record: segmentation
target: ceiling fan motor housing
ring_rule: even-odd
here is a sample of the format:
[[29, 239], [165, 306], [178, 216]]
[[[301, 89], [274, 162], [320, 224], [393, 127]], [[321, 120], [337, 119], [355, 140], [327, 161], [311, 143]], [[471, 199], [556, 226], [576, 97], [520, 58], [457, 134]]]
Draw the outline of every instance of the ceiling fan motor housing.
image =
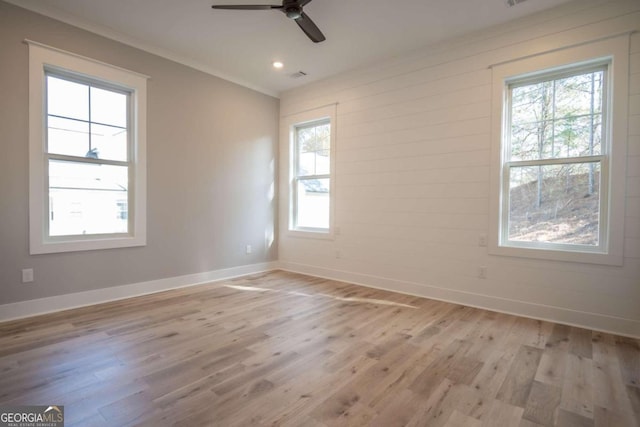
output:
[[302, 7], [297, 3], [299, 2], [295, 1], [283, 1], [283, 10], [287, 17], [295, 20], [300, 18], [302, 14]]
[[287, 17], [292, 19], [296, 19], [300, 18], [301, 15], [302, 17], [302, 8], [296, 4], [296, 5], [289, 6], [285, 6], [284, 11], [287, 15]]

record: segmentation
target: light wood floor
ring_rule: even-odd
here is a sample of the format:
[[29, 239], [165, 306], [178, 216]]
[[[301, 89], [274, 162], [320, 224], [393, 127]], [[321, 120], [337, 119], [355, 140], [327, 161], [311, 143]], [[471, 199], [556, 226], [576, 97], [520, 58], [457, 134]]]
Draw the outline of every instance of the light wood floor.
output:
[[66, 426], [185, 425], [264, 426], [384, 426], [637, 426], [640, 419], [640, 341], [591, 331], [283, 272], [265, 274], [157, 294], [24, 320], [0, 324], [0, 404], [65, 404]]

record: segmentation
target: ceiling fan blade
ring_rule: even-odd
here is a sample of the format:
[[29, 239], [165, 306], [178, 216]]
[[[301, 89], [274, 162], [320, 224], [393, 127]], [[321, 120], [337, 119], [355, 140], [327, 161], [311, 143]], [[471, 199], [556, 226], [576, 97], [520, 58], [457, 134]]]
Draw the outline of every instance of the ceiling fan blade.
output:
[[295, 21], [298, 25], [305, 33], [314, 43], [318, 43], [326, 40], [325, 36], [311, 19], [311, 18], [302, 11], [300, 18], [296, 19]]
[[280, 5], [212, 5], [213, 10], [214, 9], [240, 10], [263, 10], [280, 9], [283, 7]]
[[313, 0], [298, 0], [297, 4], [301, 7], [303, 7], [312, 1]]

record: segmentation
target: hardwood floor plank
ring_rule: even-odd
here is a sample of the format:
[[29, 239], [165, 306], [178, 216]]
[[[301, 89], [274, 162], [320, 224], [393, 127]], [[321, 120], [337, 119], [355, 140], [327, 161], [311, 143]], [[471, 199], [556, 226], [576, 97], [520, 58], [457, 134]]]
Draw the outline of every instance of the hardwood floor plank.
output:
[[597, 338], [593, 343], [594, 352], [593, 357], [593, 375], [594, 405], [601, 410], [596, 410], [596, 425], [602, 425], [603, 420], [621, 420], [626, 425], [632, 425], [639, 417], [633, 411], [629, 397], [621, 375], [620, 365], [616, 350], [615, 337], [608, 334], [597, 334]]
[[594, 422], [593, 418], [588, 418], [575, 413], [567, 411], [563, 409], [558, 409], [557, 425], [563, 427], [594, 427]]
[[584, 359], [592, 359], [592, 332], [586, 329], [571, 326], [569, 334], [569, 353], [573, 355], [578, 356]]
[[398, 366], [386, 380], [378, 384], [374, 389], [370, 390], [372, 397], [370, 404], [371, 407], [375, 408], [380, 412], [403, 390], [408, 388], [412, 384], [416, 377], [440, 355], [440, 349], [433, 347], [428, 350], [420, 349], [408, 359], [406, 363]]
[[339, 390], [358, 376], [358, 372], [364, 372], [377, 362], [371, 358], [362, 357], [350, 364], [341, 367], [333, 371], [333, 375], [327, 375], [326, 371], [319, 367], [308, 369], [294, 379], [278, 387], [271, 395], [266, 397], [261, 405], [260, 422], [265, 425], [287, 425], [298, 426], [305, 419], [311, 419], [320, 424], [312, 415], [325, 401], [330, 390]]
[[379, 415], [372, 420], [371, 427], [404, 427], [409, 423], [424, 403], [424, 396], [415, 393], [408, 389], [404, 389], [395, 395], [391, 400], [379, 414]]
[[561, 407], [567, 411], [575, 413], [588, 418], [593, 419], [593, 402], [594, 392], [592, 387], [593, 383], [593, 360], [570, 354], [567, 357], [567, 369], [562, 389]]
[[102, 415], [98, 413], [99, 408], [109, 405], [128, 396], [141, 392], [148, 389], [148, 385], [142, 381], [133, 379], [130, 381], [106, 381], [93, 384], [87, 387], [80, 388], [64, 394], [55, 394], [59, 392], [53, 392], [54, 399], [64, 402], [65, 408], [65, 420], [74, 423], [86, 418], [90, 418], [94, 415]]
[[621, 372], [621, 374], [625, 384], [634, 387], [640, 387], [640, 344], [635, 340], [623, 337], [618, 337], [615, 341], [615, 345]]
[[[405, 344], [406, 337], [401, 336], [397, 339], [389, 341], [393, 346], [382, 354], [369, 351], [366, 355], [377, 362], [366, 369], [354, 378], [346, 385], [338, 390], [325, 401], [323, 405], [337, 406], [335, 402], [342, 404], [341, 402], [355, 401], [365, 405], [371, 405], [373, 399], [378, 395], [377, 390], [384, 386], [380, 392], [382, 392], [391, 381], [396, 379], [399, 368], [403, 367], [409, 358], [414, 354], [415, 348], [409, 344]], [[352, 373], [357, 374], [359, 369], [352, 367]], [[366, 394], [359, 393], [360, 390], [367, 390]], [[324, 422], [322, 418], [315, 417], [320, 421]]]
[[72, 427], [106, 427], [110, 425], [101, 415], [97, 414], [87, 418], [83, 419], [75, 423], [70, 423], [65, 420], [65, 425]]
[[516, 426], [520, 424], [524, 412], [524, 408], [507, 404], [497, 400], [492, 400], [487, 413], [483, 420], [482, 427], [507, 426]]
[[545, 427], [542, 425], [529, 420], [523, 418], [518, 425], [520, 427]]
[[640, 418], [640, 388], [631, 386], [627, 386], [626, 389], [632, 405], [632, 410], [636, 417], [636, 419]]
[[635, 421], [626, 414], [610, 410], [599, 406], [594, 406], [594, 427], [601, 427], [622, 426], [626, 427], [629, 426], [638, 427], [637, 416]]
[[453, 391], [455, 386], [453, 382], [445, 378], [436, 386], [432, 393], [429, 394], [425, 401], [420, 404], [418, 409], [413, 416], [406, 427], [417, 427], [424, 426], [439, 427], [444, 425], [451, 416], [455, 408], [455, 399], [451, 397], [454, 393]]
[[413, 382], [409, 388], [415, 393], [425, 395], [431, 394], [443, 381], [452, 368], [460, 362], [471, 346], [470, 342], [459, 340], [455, 340], [428, 366], [424, 370]]
[[561, 390], [557, 387], [534, 381], [531, 388], [524, 411], [523, 418], [541, 425], [548, 426], [555, 426], [556, 410], [561, 402]]
[[488, 355], [482, 368], [470, 385], [480, 392], [488, 398], [492, 399], [496, 396], [508, 374], [512, 362], [515, 355], [512, 351], [504, 352], [497, 347], [492, 353]]
[[444, 427], [482, 427], [482, 422], [475, 418], [465, 415], [455, 409], [447, 421]]
[[568, 347], [569, 339], [569, 334], [572, 328], [569, 326], [559, 324], [555, 324], [553, 328], [550, 336], [549, 336], [545, 345], [546, 348], [553, 348], [560, 347], [564, 349]]
[[222, 383], [212, 388], [215, 393], [220, 396], [231, 392], [247, 384], [250, 384], [253, 380], [276, 370], [286, 368], [286, 366], [301, 356], [297, 353], [292, 351], [284, 354], [280, 353], [274, 353], [262, 364], [255, 364], [247, 369], [245, 372]]
[[568, 357], [567, 344], [564, 348], [558, 347], [546, 348], [543, 353], [534, 380], [557, 387], [562, 387], [565, 379], [565, 371]]
[[496, 397], [499, 400], [512, 405], [524, 408], [530, 393], [538, 366], [542, 353], [540, 349], [527, 346], [521, 346], [512, 363], [508, 373]]

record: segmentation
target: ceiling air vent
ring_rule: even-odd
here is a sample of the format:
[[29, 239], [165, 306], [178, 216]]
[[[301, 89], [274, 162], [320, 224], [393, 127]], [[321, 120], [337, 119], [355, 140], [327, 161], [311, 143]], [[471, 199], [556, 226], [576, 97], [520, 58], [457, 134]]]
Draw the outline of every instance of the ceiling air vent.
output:
[[299, 78], [303, 77], [307, 75], [307, 73], [303, 71], [299, 71], [290, 75], [291, 78]]
[[527, 0], [507, 0], [507, 5], [511, 7], [524, 2]]

